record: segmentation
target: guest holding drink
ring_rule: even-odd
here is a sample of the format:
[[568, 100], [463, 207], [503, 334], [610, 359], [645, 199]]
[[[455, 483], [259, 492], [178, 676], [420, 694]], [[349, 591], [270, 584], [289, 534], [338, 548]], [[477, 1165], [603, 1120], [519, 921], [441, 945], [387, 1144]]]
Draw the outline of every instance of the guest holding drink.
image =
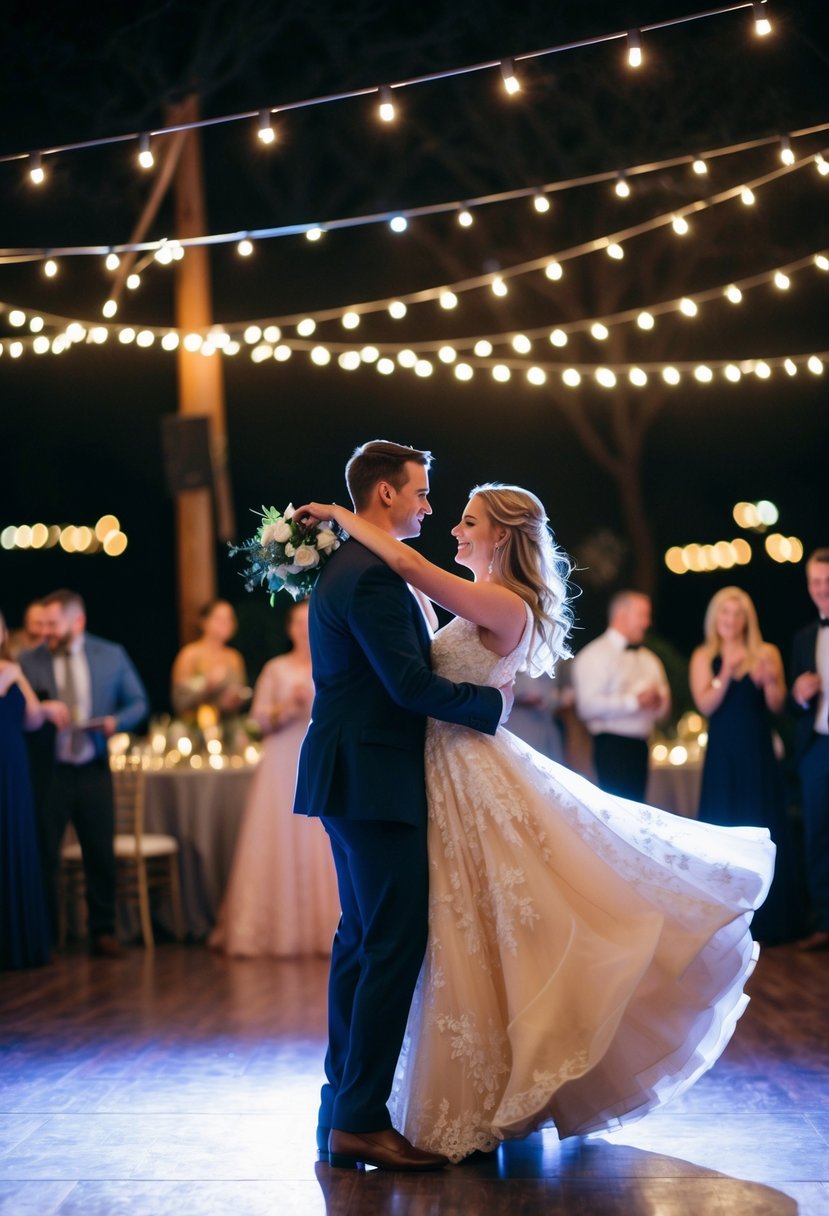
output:
[[774, 751], [771, 715], [781, 712], [786, 700], [786, 685], [780, 651], [762, 639], [755, 606], [749, 596], [738, 587], [726, 587], [717, 592], [709, 603], [704, 620], [705, 641], [691, 655], [690, 687], [698, 711], [708, 718], [708, 737], [700, 798], [699, 819], [724, 826], [762, 826], [768, 828], [777, 849], [775, 875], [767, 900], [755, 915], [753, 933], [762, 943], [773, 944], [791, 940], [801, 931], [801, 904], [781, 766]]
[[9, 658], [8, 635], [4, 618], [0, 613], [0, 969], [17, 969], [42, 965], [49, 961], [52, 947], [50, 926], [42, 880], [33, 797], [23, 730], [36, 730], [48, 720], [60, 729], [68, 726], [69, 712], [62, 702], [51, 700], [39, 701], [18, 664]]
[[285, 626], [293, 649], [266, 664], [257, 680], [251, 714], [264, 734], [263, 753], [252, 784], [234, 856], [231, 875], [210, 945], [231, 955], [280, 957], [310, 954], [329, 954], [339, 915], [336, 878], [328, 842], [320, 824], [303, 822], [292, 814], [296, 770], [300, 747], [309, 721], [314, 694], [308, 633], [308, 600], [291, 604]]

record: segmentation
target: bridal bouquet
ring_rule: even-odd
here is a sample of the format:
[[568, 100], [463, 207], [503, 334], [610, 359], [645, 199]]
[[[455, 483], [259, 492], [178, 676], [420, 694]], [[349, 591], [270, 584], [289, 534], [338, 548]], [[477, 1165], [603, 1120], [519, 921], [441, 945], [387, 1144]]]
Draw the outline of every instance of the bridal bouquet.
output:
[[251, 591], [258, 586], [264, 586], [270, 593], [270, 601], [273, 606], [275, 593], [281, 590], [287, 591], [295, 601], [307, 597], [313, 588], [324, 563], [339, 546], [345, 534], [330, 521], [311, 527], [295, 522], [293, 504], [289, 504], [282, 513], [275, 508], [262, 508], [262, 523], [255, 536], [230, 549], [231, 557], [243, 552], [248, 560], [242, 573], [246, 581], [246, 589]]

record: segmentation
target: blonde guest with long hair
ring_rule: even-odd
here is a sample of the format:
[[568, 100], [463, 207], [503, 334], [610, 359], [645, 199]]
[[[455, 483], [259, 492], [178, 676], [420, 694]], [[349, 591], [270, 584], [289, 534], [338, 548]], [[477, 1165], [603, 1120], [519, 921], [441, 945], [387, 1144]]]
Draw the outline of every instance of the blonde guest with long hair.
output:
[[729, 827], [766, 826], [777, 847], [776, 874], [768, 898], [756, 916], [753, 929], [757, 937], [768, 944], [790, 940], [800, 933], [802, 913], [781, 765], [775, 753], [772, 717], [783, 709], [787, 694], [782, 660], [778, 648], [763, 639], [754, 602], [742, 589], [731, 585], [716, 592], [709, 604], [704, 617], [704, 641], [693, 653], [690, 666], [690, 688], [698, 710], [708, 718], [708, 737], [698, 817], [707, 822]]

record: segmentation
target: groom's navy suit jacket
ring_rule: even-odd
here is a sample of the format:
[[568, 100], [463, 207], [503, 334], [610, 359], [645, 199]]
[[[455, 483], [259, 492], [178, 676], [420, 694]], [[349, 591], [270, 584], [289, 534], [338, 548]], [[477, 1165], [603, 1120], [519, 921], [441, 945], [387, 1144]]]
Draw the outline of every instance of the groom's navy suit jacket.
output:
[[498, 690], [463, 683], [455, 684], [430, 672], [430, 638], [420, 607], [404, 581], [360, 543], [350, 539], [332, 556], [320, 576], [311, 598], [309, 625], [315, 690], [312, 718], [300, 754], [294, 811], [312, 816], [383, 820], [422, 825], [426, 815], [423, 749], [427, 715], [494, 734], [504, 705]]

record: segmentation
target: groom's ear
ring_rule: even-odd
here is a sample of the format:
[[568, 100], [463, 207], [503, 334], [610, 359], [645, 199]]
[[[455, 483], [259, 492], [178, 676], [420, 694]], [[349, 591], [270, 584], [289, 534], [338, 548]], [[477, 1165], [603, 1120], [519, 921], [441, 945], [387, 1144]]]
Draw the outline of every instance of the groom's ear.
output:
[[385, 506], [389, 506], [393, 499], [393, 487], [386, 481], [381, 481], [377, 483], [376, 491], [380, 501]]

